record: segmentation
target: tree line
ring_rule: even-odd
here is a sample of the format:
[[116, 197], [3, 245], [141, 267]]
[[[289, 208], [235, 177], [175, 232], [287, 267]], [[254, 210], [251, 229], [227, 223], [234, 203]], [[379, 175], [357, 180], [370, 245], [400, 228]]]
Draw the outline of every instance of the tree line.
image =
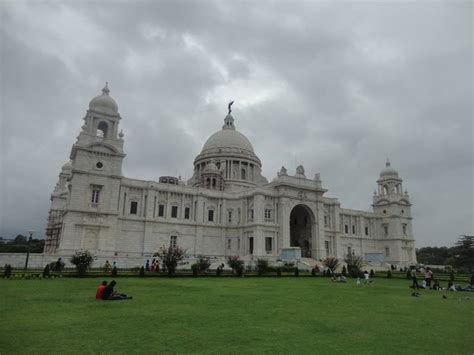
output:
[[28, 243], [28, 238], [20, 234], [12, 240], [0, 240], [0, 253], [25, 253], [29, 250], [30, 253], [43, 253], [45, 241], [44, 239], [33, 239]]
[[461, 271], [469, 272], [474, 270], [474, 236], [462, 235], [453, 247], [424, 247], [416, 250], [417, 258], [418, 263], [429, 265], [450, 265]]

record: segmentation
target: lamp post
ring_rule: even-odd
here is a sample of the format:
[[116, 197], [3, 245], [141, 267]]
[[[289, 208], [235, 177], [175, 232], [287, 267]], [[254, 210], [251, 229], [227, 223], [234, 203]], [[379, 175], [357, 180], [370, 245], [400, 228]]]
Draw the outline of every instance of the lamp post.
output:
[[28, 230], [29, 236], [29, 238], [27, 242], [27, 252], [25, 264], [24, 270], [26, 271], [28, 266], [29, 257], [30, 249], [30, 242], [32, 241], [32, 237], [35, 231], [31, 230], [29, 232]]

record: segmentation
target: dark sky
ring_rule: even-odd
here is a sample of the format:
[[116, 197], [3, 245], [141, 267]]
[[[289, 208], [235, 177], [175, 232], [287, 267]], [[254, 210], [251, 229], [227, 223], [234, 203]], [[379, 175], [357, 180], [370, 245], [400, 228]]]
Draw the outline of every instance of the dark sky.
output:
[[155, 180], [162, 175], [179, 175], [189, 178], [192, 173], [192, 163], [208, 136], [221, 128], [229, 100], [234, 100], [233, 113], [237, 128], [249, 138], [262, 162], [264, 174], [270, 181], [283, 164], [292, 174], [298, 164], [303, 164], [309, 177], [319, 172], [328, 196], [337, 197], [345, 208], [370, 209], [377, 178], [388, 157], [403, 179], [413, 204], [414, 228], [417, 246], [454, 244], [459, 234], [473, 234], [473, 90], [472, 3], [468, 1], [333, 2], [265, 1], [73, 1], [4, 1], [0, 1], [0, 125], [0, 235], [9, 237], [33, 229], [37, 236], [43, 236], [52, 191], [61, 167], [67, 161], [90, 100], [99, 93], [107, 80], [123, 118], [121, 123], [125, 136], [124, 174], [128, 177]]

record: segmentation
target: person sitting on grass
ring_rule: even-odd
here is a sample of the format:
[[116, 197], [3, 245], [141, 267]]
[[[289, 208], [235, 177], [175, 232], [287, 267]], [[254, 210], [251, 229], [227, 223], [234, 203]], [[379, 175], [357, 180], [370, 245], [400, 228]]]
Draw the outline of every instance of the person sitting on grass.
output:
[[109, 285], [105, 287], [104, 291], [102, 295], [102, 300], [119, 300], [132, 299], [132, 297], [128, 297], [128, 296], [124, 294], [120, 294], [115, 291], [114, 290], [114, 286], [116, 285], [116, 281], [114, 280], [112, 281], [111, 281]]
[[107, 284], [107, 281], [104, 281], [97, 287], [96, 292], [96, 299], [101, 300], [105, 289]]
[[442, 287], [440, 285], [439, 280], [435, 280], [433, 285], [432, 289], [437, 291], [442, 290]]

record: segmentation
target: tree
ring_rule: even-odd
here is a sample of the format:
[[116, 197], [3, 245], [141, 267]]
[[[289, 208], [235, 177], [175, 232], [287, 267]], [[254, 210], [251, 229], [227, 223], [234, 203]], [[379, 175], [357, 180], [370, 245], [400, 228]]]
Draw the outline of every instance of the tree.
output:
[[358, 276], [361, 272], [362, 268], [365, 264], [364, 259], [360, 256], [353, 254], [350, 253], [345, 256], [344, 261], [346, 262], [348, 271], [350, 276], [354, 278]]
[[83, 277], [93, 261], [93, 257], [91, 253], [87, 250], [79, 250], [75, 252], [75, 254], [70, 258], [71, 263], [75, 265], [80, 277]]
[[169, 276], [173, 276], [175, 274], [176, 268], [179, 262], [184, 259], [186, 250], [179, 247], [170, 245], [169, 247], [163, 246], [156, 252], [153, 256], [158, 258], [161, 262], [163, 266], [167, 271]]
[[339, 261], [336, 257], [332, 256], [329, 256], [324, 259], [323, 260], [323, 265], [324, 265], [329, 269], [331, 274], [333, 274], [335, 270], [338, 266], [339, 265]]
[[238, 276], [241, 276], [243, 274], [244, 266], [244, 262], [241, 258], [240, 260], [240, 256], [229, 256], [227, 259], [227, 263], [230, 268], [231, 266], [232, 271], [236, 273], [237, 273]]
[[28, 241], [26, 237], [20, 234], [19, 234], [15, 237], [14, 242], [14, 244], [27, 244]]
[[258, 260], [257, 258], [256, 266], [258, 275], [260, 276], [268, 270], [269, 264], [267, 259], [259, 258]]
[[209, 258], [202, 256], [198, 256], [198, 259], [196, 263], [197, 267], [197, 270], [202, 273], [204, 273], [210, 268], [211, 264]]
[[470, 271], [474, 270], [474, 236], [462, 235], [457, 242], [453, 250], [453, 265], [457, 268], [464, 269], [464, 271]]

